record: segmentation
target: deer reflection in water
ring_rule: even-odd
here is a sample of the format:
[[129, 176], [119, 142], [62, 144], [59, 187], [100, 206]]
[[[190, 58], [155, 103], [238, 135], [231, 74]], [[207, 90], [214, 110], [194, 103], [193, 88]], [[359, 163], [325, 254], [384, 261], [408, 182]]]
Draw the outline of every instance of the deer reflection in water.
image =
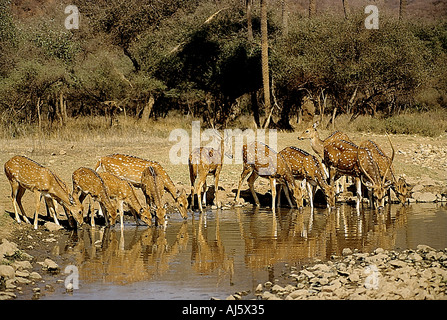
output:
[[386, 205], [383, 213], [368, 209], [358, 215], [355, 207], [342, 205], [331, 211], [318, 208], [312, 210], [308, 206], [301, 211], [296, 209], [285, 210], [281, 209], [275, 214], [270, 211], [254, 207], [253, 209], [216, 210], [209, 214], [194, 215], [189, 221], [171, 221], [167, 231], [157, 228], [126, 228], [124, 234], [120, 234], [119, 229], [107, 229], [93, 230], [85, 228], [74, 233], [78, 238], [67, 252], [75, 258], [74, 264], [79, 268], [80, 280], [88, 282], [101, 281], [105, 283], [121, 284], [172, 277], [168, 271], [175, 272], [177, 278], [185, 279], [193, 275], [200, 275], [203, 282], [217, 281], [216, 285], [232, 283], [235, 274], [240, 278], [253, 276], [253, 270], [264, 270], [268, 266], [273, 266], [279, 263], [302, 264], [317, 260], [327, 260], [333, 255], [341, 255], [343, 248], [358, 249], [362, 252], [369, 252], [379, 247], [389, 250], [395, 247], [397, 230], [406, 226], [406, 207]]

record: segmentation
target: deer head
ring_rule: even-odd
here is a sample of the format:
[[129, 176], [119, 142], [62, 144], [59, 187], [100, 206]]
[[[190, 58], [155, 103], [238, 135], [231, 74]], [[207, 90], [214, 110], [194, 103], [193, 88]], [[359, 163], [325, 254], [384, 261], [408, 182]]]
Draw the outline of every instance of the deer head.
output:
[[318, 138], [318, 133], [316, 128], [318, 127], [319, 123], [319, 121], [316, 121], [313, 125], [309, 127], [305, 130], [302, 133], [298, 138], [298, 140], [311, 139], [313, 139], [316, 135]]
[[[378, 203], [379, 209], [384, 207], [384, 201], [386, 190], [392, 185], [392, 181], [386, 181], [387, 174], [391, 168], [395, 153], [394, 149], [388, 134], [386, 134], [391, 146], [392, 150], [392, 154], [391, 159], [383, 177], [380, 176], [380, 172], [379, 168], [377, 164], [374, 160], [369, 150], [364, 148], [358, 148], [357, 156], [360, 169], [362, 173], [361, 178], [362, 183], [366, 186], [372, 189], [373, 193], [373, 197]], [[366, 161], [367, 160], [370, 166], [369, 170], [363, 166], [362, 161], [365, 156], [367, 157]], [[364, 182], [364, 175], [368, 180]], [[372, 176], [368, 174], [372, 172]]]

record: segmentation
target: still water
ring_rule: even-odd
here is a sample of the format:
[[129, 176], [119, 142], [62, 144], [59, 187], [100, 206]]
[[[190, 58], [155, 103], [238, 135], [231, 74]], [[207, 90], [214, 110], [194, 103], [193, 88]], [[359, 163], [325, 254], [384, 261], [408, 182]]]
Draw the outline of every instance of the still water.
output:
[[191, 214], [186, 222], [173, 213], [166, 230], [139, 226], [127, 222], [122, 235], [118, 225], [112, 229], [84, 228], [61, 238], [54, 251], [66, 258], [79, 269], [79, 289], [70, 294], [54, 294], [41, 297], [46, 299], [207, 299], [211, 297], [224, 298], [237, 291], [249, 290], [253, 292], [258, 284], [278, 277], [286, 264], [297, 267], [317, 261], [330, 259], [331, 255], [341, 255], [343, 248], [358, 249], [363, 252], [369, 252], [379, 247], [387, 250], [413, 248], [420, 244], [426, 244], [440, 250], [447, 247], [447, 207], [436, 204], [413, 204], [407, 207], [396, 205], [386, 206], [384, 213], [366, 209], [359, 213], [352, 207], [344, 204], [330, 212], [326, 209], [282, 210], [274, 214], [268, 209], [237, 208], [230, 210], [210, 210], [204, 214]]

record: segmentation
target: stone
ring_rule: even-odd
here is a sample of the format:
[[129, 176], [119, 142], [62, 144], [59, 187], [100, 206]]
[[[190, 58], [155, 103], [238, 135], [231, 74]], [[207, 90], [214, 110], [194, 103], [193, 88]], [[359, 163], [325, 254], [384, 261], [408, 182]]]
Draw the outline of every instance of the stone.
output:
[[417, 251], [424, 253], [426, 253], [430, 251], [435, 251], [435, 249], [427, 245], [426, 245], [421, 244], [417, 246]]
[[295, 290], [288, 295], [291, 299], [297, 299], [297, 298], [306, 296], [308, 294], [308, 290], [304, 289], [298, 289], [300, 290]]
[[401, 268], [407, 266], [407, 263], [404, 262], [399, 260], [392, 260], [388, 262], [390, 263], [389, 264], [395, 267]]
[[414, 192], [412, 196], [415, 201], [418, 202], [433, 202], [437, 201], [437, 199], [436, 194], [435, 194], [431, 192]]
[[15, 270], [15, 276], [18, 277], [22, 277], [26, 278], [29, 277], [30, 273], [26, 270], [20, 271], [21, 270], [17, 270], [16, 272]]
[[45, 259], [42, 265], [43, 268], [49, 271], [55, 271], [59, 270], [59, 266], [53, 260], [46, 258], [48, 259]]
[[0, 294], [0, 300], [11, 300], [16, 298], [17, 297], [16, 294], [15, 294], [11, 292], [1, 291]]
[[352, 250], [349, 248], [344, 248], [342, 251], [342, 255], [345, 256], [352, 254]]
[[17, 270], [21, 270], [19, 271], [30, 269], [34, 268], [33, 267], [29, 261], [16, 261], [11, 265]]
[[261, 292], [263, 290], [263, 286], [260, 282], [260, 285], [259, 283], [255, 290], [255, 292]]
[[305, 275], [309, 278], [314, 278], [315, 276], [313, 273], [305, 269], [304, 269], [299, 272]]
[[18, 251], [19, 251], [17, 244], [14, 243], [9, 241], [6, 239], [2, 239], [2, 243], [0, 246], [0, 258], [4, 256], [4, 257], [8, 257], [12, 256]]
[[285, 291], [285, 289], [281, 286], [277, 284], [276, 284], [271, 288], [271, 292], [274, 293], [276, 293]]
[[42, 277], [39, 273], [35, 272], [31, 272], [29, 275], [29, 279], [36, 280], [41, 280], [42, 278]]
[[0, 277], [1, 277], [5, 279], [14, 279], [15, 277], [15, 271], [13, 267], [8, 265], [0, 265]]
[[63, 227], [53, 222], [46, 222], [44, 225], [44, 226], [48, 231], [53, 232], [57, 231], [61, 229], [63, 229]]

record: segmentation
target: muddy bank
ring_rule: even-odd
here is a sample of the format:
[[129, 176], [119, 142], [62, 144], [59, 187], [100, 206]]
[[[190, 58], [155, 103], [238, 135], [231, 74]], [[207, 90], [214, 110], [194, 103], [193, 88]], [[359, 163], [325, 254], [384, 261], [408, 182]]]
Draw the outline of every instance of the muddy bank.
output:
[[[354, 300], [358, 299], [417, 300], [447, 300], [447, 248], [443, 250], [437, 250], [425, 245], [418, 245], [415, 250], [389, 251], [379, 248], [370, 253], [362, 253], [345, 247], [342, 256], [332, 256], [330, 261], [305, 267], [299, 270], [294, 267], [287, 267], [283, 272], [282, 279], [276, 279], [275, 283], [269, 282], [261, 283], [257, 286], [255, 294], [258, 299], [267, 300], [273, 300], [338, 299]], [[245, 292], [239, 292], [228, 297], [230, 300], [243, 298]], [[282, 285], [278, 284], [282, 281]]]

